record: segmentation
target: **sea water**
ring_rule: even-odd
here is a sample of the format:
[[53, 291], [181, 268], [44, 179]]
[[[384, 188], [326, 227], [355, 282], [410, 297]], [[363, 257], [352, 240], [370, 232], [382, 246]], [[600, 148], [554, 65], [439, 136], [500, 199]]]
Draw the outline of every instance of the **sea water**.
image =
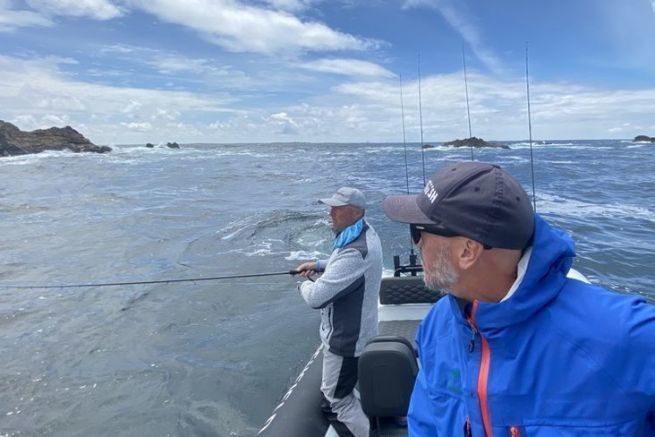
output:
[[[0, 284], [63, 284], [155, 280], [289, 271], [305, 260], [328, 255], [332, 237], [326, 208], [316, 201], [344, 185], [361, 188], [369, 198], [368, 218], [382, 238], [387, 275], [392, 269], [392, 255], [408, 256], [410, 239], [407, 227], [385, 219], [380, 203], [386, 195], [419, 192], [426, 177], [444, 164], [471, 159], [471, 150], [439, 147], [422, 152], [418, 145], [387, 144], [297, 144], [183, 145], [180, 150], [119, 145], [108, 155], [55, 152], [0, 159]], [[282, 276], [188, 283], [48, 289], [0, 289], [0, 435], [108, 436], [121, 435], [185, 436], [190, 435], [253, 436], [318, 344], [318, 312], [306, 306], [296, 291], [296, 277]], [[511, 150], [491, 149], [474, 150], [475, 159], [500, 164], [519, 179], [532, 195], [532, 167], [538, 212], [555, 225], [571, 233], [578, 246], [574, 266], [593, 282], [623, 293], [640, 294], [655, 301], [655, 145], [612, 140], [539, 142], [533, 146], [534, 166], [530, 166], [530, 148], [526, 142], [509, 142]]]

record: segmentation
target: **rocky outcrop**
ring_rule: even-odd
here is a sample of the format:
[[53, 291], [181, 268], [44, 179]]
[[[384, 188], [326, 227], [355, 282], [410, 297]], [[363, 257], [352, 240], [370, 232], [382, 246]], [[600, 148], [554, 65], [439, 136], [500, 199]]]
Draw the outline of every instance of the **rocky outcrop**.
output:
[[154, 144], [150, 143], [146, 143], [145, 147], [149, 148], [153, 148], [155, 147]]
[[180, 147], [178, 143], [176, 142], [169, 142], [165, 145], [169, 148], [179, 149]]
[[74, 129], [69, 126], [62, 128], [57, 128], [41, 129], [30, 132], [22, 131], [11, 123], [0, 120], [0, 157], [38, 153], [48, 150], [63, 150], [67, 149], [74, 152], [90, 152], [103, 153], [111, 151], [111, 148], [106, 146], [96, 146]]
[[633, 142], [648, 142], [655, 143], [655, 137], [651, 137], [644, 135], [639, 135], [634, 138]]
[[485, 147], [494, 148], [510, 149], [510, 147], [506, 145], [497, 143], [491, 143], [484, 140], [480, 138], [474, 137], [470, 137], [462, 140], [456, 139], [456, 140], [444, 143], [443, 146], [462, 147], [468, 147], [481, 148]]

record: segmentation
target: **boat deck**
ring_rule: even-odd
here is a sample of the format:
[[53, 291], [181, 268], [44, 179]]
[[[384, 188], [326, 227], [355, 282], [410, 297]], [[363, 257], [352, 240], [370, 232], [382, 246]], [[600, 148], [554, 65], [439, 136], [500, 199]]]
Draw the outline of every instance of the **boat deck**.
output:
[[[424, 288], [422, 278], [418, 277], [405, 277], [401, 278], [384, 278], [380, 295], [380, 304], [378, 308], [379, 322], [379, 334], [386, 336], [399, 336], [406, 339], [416, 348], [415, 337], [418, 326], [429, 310], [434, 302], [439, 299], [440, 295]], [[379, 435], [383, 437], [407, 437], [407, 426], [396, 418], [381, 418]]]
[[398, 336], [406, 338], [414, 347], [416, 350], [415, 338], [416, 330], [421, 320], [399, 320], [397, 321], [383, 321], [379, 323], [379, 335]]
[[[322, 367], [322, 347], [319, 347], [313, 355], [294, 383], [289, 389], [257, 435], [267, 437], [285, 436], [292, 437], [303, 437], [312, 436], [339, 437], [320, 408], [322, 397], [320, 390]], [[399, 336], [408, 340], [416, 350], [415, 339], [416, 329], [431, 307], [440, 297], [439, 293], [425, 289], [421, 277], [383, 278], [378, 308], [379, 334], [383, 336]], [[379, 420], [380, 425], [378, 435], [384, 437], [407, 437], [407, 427], [401, 418], [385, 418]]]

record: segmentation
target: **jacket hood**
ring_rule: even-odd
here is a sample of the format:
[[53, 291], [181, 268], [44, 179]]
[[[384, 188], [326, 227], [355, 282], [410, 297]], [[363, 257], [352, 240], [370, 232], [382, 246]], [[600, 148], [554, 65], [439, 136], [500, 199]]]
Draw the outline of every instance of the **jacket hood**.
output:
[[[483, 302], [478, 302], [475, 317], [475, 324], [485, 337], [493, 337], [501, 330], [506, 327], [523, 321], [532, 316], [558, 295], [566, 280], [566, 276], [571, 266], [575, 251], [574, 243], [568, 234], [561, 230], [551, 226], [535, 213], [535, 228], [532, 246], [532, 252], [524, 275], [514, 294], [507, 300], [499, 303]], [[461, 320], [461, 310], [455, 297], [449, 296], [452, 308], [458, 312]]]

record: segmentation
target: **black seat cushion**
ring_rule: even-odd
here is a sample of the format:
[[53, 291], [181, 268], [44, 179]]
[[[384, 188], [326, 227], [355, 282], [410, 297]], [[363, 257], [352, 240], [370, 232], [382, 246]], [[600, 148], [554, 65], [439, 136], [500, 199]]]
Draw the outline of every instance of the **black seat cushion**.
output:
[[380, 304], [387, 304], [422, 303], [434, 303], [441, 297], [441, 293], [437, 291], [433, 291], [426, 288], [421, 277], [387, 277], [382, 280], [380, 292]]
[[369, 417], [387, 417], [406, 416], [415, 379], [418, 372], [418, 367], [412, 344], [405, 338], [393, 336], [378, 336], [368, 343], [359, 360], [359, 386], [362, 408]]

